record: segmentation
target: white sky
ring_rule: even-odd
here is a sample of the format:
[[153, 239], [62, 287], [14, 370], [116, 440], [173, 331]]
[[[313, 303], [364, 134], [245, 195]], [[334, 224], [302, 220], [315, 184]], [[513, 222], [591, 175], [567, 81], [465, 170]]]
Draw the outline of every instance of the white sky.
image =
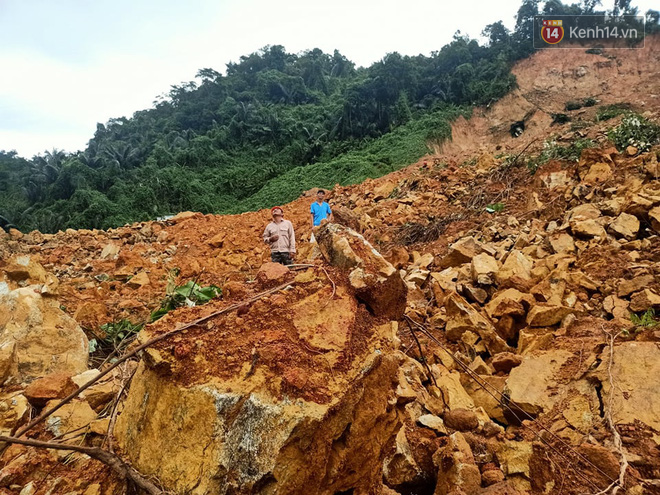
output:
[[[281, 44], [291, 53], [319, 47], [330, 54], [335, 48], [358, 65], [369, 65], [393, 50], [405, 55], [428, 54], [449, 42], [456, 29], [476, 38], [487, 24], [501, 20], [511, 29], [515, 25], [514, 16], [522, 0], [382, 0], [378, 1], [340, 0], [317, 2], [308, 0], [99, 0], [0, 0], [0, 150], [15, 150], [26, 157], [54, 148], [74, 151], [85, 148], [98, 123], [114, 117], [131, 116], [135, 111], [151, 107], [156, 97], [168, 91], [171, 85], [194, 79], [197, 69], [209, 67], [224, 73], [225, 64], [269, 44]], [[658, 0], [632, 0], [642, 14]]]

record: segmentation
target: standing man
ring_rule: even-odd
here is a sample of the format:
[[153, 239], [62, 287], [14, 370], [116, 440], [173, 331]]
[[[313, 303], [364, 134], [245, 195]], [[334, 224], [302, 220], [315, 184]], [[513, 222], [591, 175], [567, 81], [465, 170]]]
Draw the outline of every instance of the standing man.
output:
[[325, 197], [325, 191], [321, 189], [317, 193], [317, 198], [316, 202], [312, 203], [311, 206], [310, 211], [312, 218], [313, 227], [319, 226], [323, 220], [327, 218], [331, 221], [333, 220], [332, 213], [331, 209], [328, 203], [324, 201]]
[[273, 221], [268, 224], [263, 234], [263, 238], [265, 243], [270, 245], [272, 261], [278, 263], [285, 265], [291, 265], [293, 256], [295, 255], [295, 235], [293, 226], [291, 222], [283, 218], [283, 209], [278, 206], [271, 208]]

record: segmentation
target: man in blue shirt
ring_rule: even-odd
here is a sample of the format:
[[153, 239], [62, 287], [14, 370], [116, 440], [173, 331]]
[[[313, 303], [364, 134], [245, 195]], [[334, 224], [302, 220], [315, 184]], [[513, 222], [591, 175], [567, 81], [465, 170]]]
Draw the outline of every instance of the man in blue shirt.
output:
[[317, 201], [311, 204], [310, 212], [312, 217], [313, 227], [319, 226], [323, 220], [327, 218], [331, 221], [333, 220], [332, 213], [331, 209], [328, 203], [324, 201], [325, 195], [325, 191], [321, 189], [317, 193]]

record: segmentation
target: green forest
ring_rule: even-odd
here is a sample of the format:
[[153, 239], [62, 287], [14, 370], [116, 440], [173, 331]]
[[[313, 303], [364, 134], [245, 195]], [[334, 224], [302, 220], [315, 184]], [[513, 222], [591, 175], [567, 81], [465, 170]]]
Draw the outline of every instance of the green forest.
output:
[[[557, 0], [546, 1], [541, 8], [538, 0], [524, 0], [518, 11], [515, 29], [510, 32], [501, 21], [484, 27], [485, 44], [456, 32], [451, 42], [428, 55], [403, 56], [394, 51], [368, 67], [358, 67], [338, 51], [325, 53], [317, 48], [294, 55], [278, 45], [269, 46], [227, 65], [224, 74], [210, 68], [199, 69], [194, 81], [174, 86], [149, 109], [136, 112], [131, 118], [116, 118], [98, 126], [86, 149], [70, 155], [54, 148], [28, 160], [11, 151], [0, 151], [0, 219], [24, 231], [54, 232], [68, 228], [108, 228], [188, 210], [210, 213], [239, 213], [293, 200], [308, 188], [350, 184], [386, 174], [410, 163], [427, 153], [429, 144], [450, 138], [450, 122], [460, 115], [468, 116], [474, 105], [489, 105], [516, 86], [510, 68], [515, 61], [532, 54], [532, 19], [535, 14], [569, 14], [594, 13], [598, 0], [582, 0], [580, 4], [566, 5]], [[636, 12], [628, 0], [616, 0], [614, 8], [626, 13]]]

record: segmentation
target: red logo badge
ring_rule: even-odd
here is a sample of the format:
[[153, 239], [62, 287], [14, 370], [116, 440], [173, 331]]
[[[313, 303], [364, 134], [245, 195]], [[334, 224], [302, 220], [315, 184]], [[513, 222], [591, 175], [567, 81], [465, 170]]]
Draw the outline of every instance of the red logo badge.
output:
[[541, 36], [544, 41], [549, 44], [557, 44], [563, 39], [564, 35], [564, 30], [562, 20], [543, 20], [543, 26], [541, 30]]

